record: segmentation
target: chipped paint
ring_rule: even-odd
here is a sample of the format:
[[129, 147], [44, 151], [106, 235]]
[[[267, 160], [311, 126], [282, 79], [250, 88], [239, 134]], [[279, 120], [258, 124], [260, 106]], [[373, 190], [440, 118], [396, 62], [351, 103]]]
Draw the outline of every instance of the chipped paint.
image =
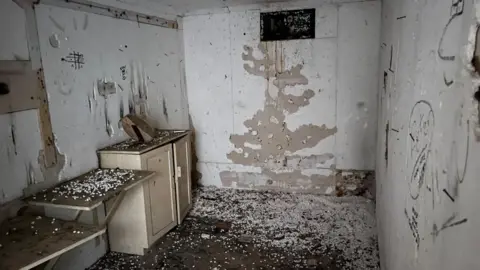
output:
[[289, 129], [286, 116], [297, 112], [300, 108], [310, 105], [310, 99], [315, 96], [315, 91], [308, 89], [304, 90], [302, 96], [297, 96], [285, 93], [286, 86], [307, 85], [309, 80], [301, 72], [304, 65], [296, 65], [288, 69], [284, 69], [284, 57], [281, 46], [276, 46], [278, 42], [260, 43], [258, 48], [264, 57], [256, 58], [253, 54], [253, 48], [245, 45], [242, 59], [247, 62], [243, 66], [247, 73], [265, 78], [268, 82], [265, 92], [265, 102], [264, 107], [256, 112], [251, 119], [244, 121], [244, 125], [249, 131], [242, 134], [231, 134], [230, 141], [235, 145], [235, 150], [227, 154], [228, 158], [236, 164], [261, 167], [262, 173], [241, 172], [221, 172], [220, 176], [224, 186], [232, 186], [233, 182], [238, 183], [236, 187], [263, 187], [263, 186], [288, 188], [297, 187], [315, 189], [321, 186], [323, 181], [331, 187], [333, 175], [307, 175], [301, 173], [305, 166], [312, 168], [320, 167], [328, 160], [333, 159], [333, 154], [329, 153], [316, 156], [304, 157], [296, 155], [292, 157], [291, 153], [316, 146], [322, 140], [334, 135], [337, 131], [336, 127], [319, 126], [311, 124], [300, 126], [293, 130]]
[[[375, 195], [374, 189], [375, 179], [375, 172], [373, 171], [342, 170], [338, 170], [336, 179], [335, 188], [337, 196], [349, 196], [353, 195], [356, 196], [363, 195], [367, 195], [367, 197], [373, 198]], [[364, 194], [368, 191], [369, 194]]]
[[55, 164], [49, 167], [45, 166], [46, 163], [45, 158], [44, 151], [42, 148], [39, 152], [37, 161], [40, 167], [40, 173], [37, 173], [31, 164], [26, 167], [28, 180], [31, 181], [27, 187], [23, 191], [24, 195], [27, 196], [31, 195], [39, 191], [44, 189], [49, 188], [57, 183], [61, 179], [61, 175], [66, 163], [66, 157], [64, 154], [60, 153], [55, 141], [53, 144], [57, 160]]

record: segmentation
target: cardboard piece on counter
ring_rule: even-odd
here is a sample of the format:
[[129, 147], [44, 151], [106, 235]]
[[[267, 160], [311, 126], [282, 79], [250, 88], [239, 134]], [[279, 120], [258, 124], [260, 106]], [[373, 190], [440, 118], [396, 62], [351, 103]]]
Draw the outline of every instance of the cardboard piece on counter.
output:
[[121, 119], [122, 125], [124, 130], [129, 136], [135, 140], [140, 141], [149, 142], [154, 138], [155, 134], [155, 129], [149, 125], [146, 121], [138, 116], [133, 114], [129, 114]]

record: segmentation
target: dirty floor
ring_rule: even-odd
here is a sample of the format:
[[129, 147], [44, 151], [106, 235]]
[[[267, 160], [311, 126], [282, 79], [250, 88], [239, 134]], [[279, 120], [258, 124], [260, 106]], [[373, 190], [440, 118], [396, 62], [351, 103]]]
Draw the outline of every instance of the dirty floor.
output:
[[194, 199], [194, 206], [182, 225], [173, 230], [158, 241], [144, 257], [111, 252], [102, 258], [89, 269], [255, 269], [352, 269], [356, 270], [371, 269], [379, 269], [379, 263], [375, 228], [374, 203], [369, 199], [362, 197], [346, 197], [342, 198], [268, 191], [250, 191], [205, 187], [197, 189]]

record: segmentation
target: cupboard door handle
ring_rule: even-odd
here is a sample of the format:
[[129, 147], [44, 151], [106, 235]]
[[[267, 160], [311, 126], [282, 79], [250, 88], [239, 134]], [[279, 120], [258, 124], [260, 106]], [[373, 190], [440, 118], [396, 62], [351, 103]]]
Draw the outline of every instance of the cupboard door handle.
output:
[[181, 167], [179, 166], [177, 166], [177, 177], [180, 178], [182, 173]]

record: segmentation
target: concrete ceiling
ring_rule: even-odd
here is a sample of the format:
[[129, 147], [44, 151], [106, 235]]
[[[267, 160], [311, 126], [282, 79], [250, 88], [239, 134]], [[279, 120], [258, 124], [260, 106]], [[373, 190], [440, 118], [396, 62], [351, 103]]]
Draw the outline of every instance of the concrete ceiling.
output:
[[[284, 4], [288, 6], [296, 7], [297, 5], [306, 7], [311, 6], [316, 6], [323, 3], [340, 3], [349, 2], [370, 1], [372, 0], [90, 0], [90, 1], [132, 10], [139, 12], [160, 16], [165, 14], [176, 15], [186, 15], [208, 10], [229, 8], [238, 6], [260, 4], [265, 5], [277, 3]], [[287, 3], [297, 2], [293, 5]]]
[[241, 5], [260, 4], [280, 2], [292, 2], [292, 0], [148, 0], [159, 3], [162, 5], [170, 7], [175, 10], [180, 14], [183, 14], [200, 10], [205, 9], [209, 9], [224, 8], [228, 7]]
[[[146, 0], [148, 1], [157, 3], [165, 7], [176, 11], [179, 15], [191, 13], [196, 11], [210, 9], [219, 9], [223, 8], [239, 6], [243, 5], [262, 4], [282, 3], [289, 2], [302, 2], [305, 6], [312, 5], [312, 4], [317, 5], [320, 3], [336, 3], [349, 2], [370, 1], [368, 0]], [[116, 0], [119, 1], [139, 1], [137, 0]]]

